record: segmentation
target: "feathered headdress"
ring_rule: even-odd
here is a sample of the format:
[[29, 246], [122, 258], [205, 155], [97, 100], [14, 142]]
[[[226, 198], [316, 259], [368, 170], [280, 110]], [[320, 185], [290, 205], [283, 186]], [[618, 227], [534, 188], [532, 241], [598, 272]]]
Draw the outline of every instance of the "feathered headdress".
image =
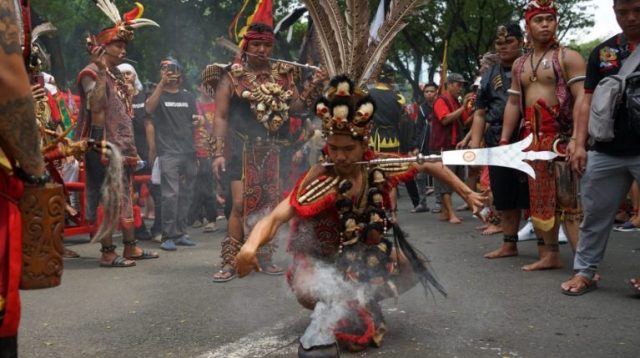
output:
[[130, 11], [121, 16], [118, 9], [115, 4], [115, 0], [94, 0], [99, 9], [114, 23], [114, 27], [103, 30], [96, 37], [96, 42], [100, 45], [106, 45], [114, 41], [123, 41], [128, 42], [132, 40], [134, 36], [134, 30], [141, 27], [148, 26], [153, 26], [160, 27], [157, 23], [149, 19], [141, 18], [144, 11], [144, 6], [136, 1], [136, 7]]
[[554, 17], [557, 17], [557, 9], [555, 5], [553, 0], [532, 0], [524, 7], [524, 13], [526, 24], [535, 16], [539, 14], [548, 13], [554, 15]]
[[262, 23], [272, 28], [273, 28], [272, 0], [258, 0], [253, 13], [247, 18], [246, 25], [239, 31], [237, 31], [238, 23], [244, 11], [251, 0], [245, 0], [239, 12], [234, 17], [228, 29], [229, 37], [239, 43], [239, 47], [243, 50], [245, 50], [248, 41], [254, 39], [268, 40], [273, 41], [273, 33], [252, 33], [248, 28], [253, 24]]
[[317, 101], [315, 106], [316, 116], [320, 118], [323, 122], [322, 131], [325, 136], [337, 134], [349, 135], [357, 139], [367, 140], [370, 132], [375, 105], [374, 101], [360, 89], [355, 87], [353, 81], [345, 75], [340, 75], [332, 78], [329, 83], [329, 87], [326, 92], [326, 96], [322, 97]]
[[317, 32], [321, 53], [322, 61], [330, 77], [346, 73], [354, 80], [357, 88], [363, 87], [369, 79], [375, 77], [385, 61], [387, 53], [395, 36], [407, 25], [407, 20], [417, 7], [426, 4], [430, 0], [391, 0], [389, 8], [383, 22], [374, 36], [370, 35], [369, 0], [346, 0], [346, 11], [342, 10], [338, 0], [304, 0]]

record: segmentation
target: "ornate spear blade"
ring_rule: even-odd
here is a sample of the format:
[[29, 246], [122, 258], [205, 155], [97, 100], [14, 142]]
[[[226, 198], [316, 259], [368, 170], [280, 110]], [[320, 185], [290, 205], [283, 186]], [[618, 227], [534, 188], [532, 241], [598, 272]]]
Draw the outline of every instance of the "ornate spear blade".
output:
[[[522, 151], [529, 147], [533, 140], [533, 135], [531, 134], [521, 141], [508, 145], [489, 148], [456, 150], [446, 151], [439, 155], [419, 155], [410, 157], [394, 158], [382, 158], [366, 161], [356, 162], [355, 164], [363, 165], [384, 164], [415, 162], [421, 163], [426, 162], [436, 162], [440, 161], [446, 165], [481, 165], [500, 166], [515, 169], [524, 172], [535, 180], [535, 173], [533, 169], [525, 160], [551, 160], [558, 156], [555, 152], [547, 151]], [[334, 163], [326, 162], [322, 166], [332, 166]]]
[[522, 151], [529, 147], [533, 140], [533, 134], [531, 134], [521, 141], [509, 145], [489, 148], [460, 150], [446, 151], [442, 153], [442, 163], [449, 165], [482, 165], [499, 166], [516, 169], [527, 174], [535, 180], [535, 173], [533, 169], [525, 160], [551, 160], [558, 156], [556, 153], [549, 151], [529, 151]]

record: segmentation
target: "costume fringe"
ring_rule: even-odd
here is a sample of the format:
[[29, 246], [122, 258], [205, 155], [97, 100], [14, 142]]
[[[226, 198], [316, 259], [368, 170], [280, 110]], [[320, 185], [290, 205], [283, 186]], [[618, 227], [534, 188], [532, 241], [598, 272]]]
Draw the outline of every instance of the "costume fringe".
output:
[[428, 264], [425, 255], [411, 245], [406, 239], [398, 224], [394, 224], [393, 229], [396, 248], [401, 250], [410, 263], [414, 271], [424, 288], [426, 293], [429, 293], [430, 286], [432, 286], [439, 291], [446, 298], [447, 294], [444, 288], [437, 280], [433, 274], [432, 274], [427, 266]]

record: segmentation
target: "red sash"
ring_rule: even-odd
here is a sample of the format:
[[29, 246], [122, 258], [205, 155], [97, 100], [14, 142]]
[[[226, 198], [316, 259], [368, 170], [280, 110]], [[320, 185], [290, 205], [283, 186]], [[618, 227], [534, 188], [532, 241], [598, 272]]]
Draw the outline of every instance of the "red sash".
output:
[[20, 317], [20, 306], [19, 289], [22, 266], [22, 229], [21, 216], [17, 203], [23, 192], [23, 186], [21, 182], [0, 169], [0, 293], [5, 301], [4, 318], [0, 327], [0, 337], [17, 336]]

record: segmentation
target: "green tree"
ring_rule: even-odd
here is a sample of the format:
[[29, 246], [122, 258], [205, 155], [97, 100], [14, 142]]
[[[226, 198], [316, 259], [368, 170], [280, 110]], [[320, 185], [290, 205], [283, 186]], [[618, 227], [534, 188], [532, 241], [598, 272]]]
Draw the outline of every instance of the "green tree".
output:
[[[427, 80], [432, 81], [440, 69], [445, 41], [448, 41], [448, 66], [449, 70], [461, 73], [468, 78], [473, 78], [476, 74], [479, 56], [493, 49], [495, 31], [498, 25], [511, 21], [520, 21], [523, 17], [523, 9], [528, 0], [434, 0], [418, 14], [403, 31], [396, 42], [389, 59], [414, 89], [414, 98], [419, 99], [418, 85], [423, 71], [427, 71]], [[568, 0], [556, 3], [559, 8], [559, 39], [562, 40], [569, 30], [584, 28], [593, 25], [593, 20], [586, 15], [586, 0]], [[423, 64], [427, 64], [427, 68], [423, 69]]]
[[[135, 31], [135, 38], [127, 49], [129, 58], [136, 61], [134, 65], [142, 81], [157, 81], [159, 74], [159, 61], [169, 55], [177, 58], [185, 68], [186, 77], [193, 86], [205, 65], [214, 62], [229, 62], [233, 54], [215, 45], [215, 39], [221, 36], [227, 37], [227, 28], [233, 17], [240, 9], [242, 2], [235, 0], [142, 0], [146, 10], [142, 16], [157, 21], [161, 28], [147, 27]], [[85, 39], [88, 33], [96, 34], [102, 29], [113, 25], [91, 0], [68, 0], [62, 1], [32, 0], [32, 9], [45, 21], [51, 22], [59, 29], [53, 42], [58, 42], [63, 56], [53, 63], [53, 73], [61, 87], [75, 89], [75, 76], [88, 62]], [[304, 26], [297, 26], [295, 33], [295, 41], [288, 45], [285, 41], [278, 41], [287, 57], [300, 41]], [[296, 2], [291, 0], [275, 1], [274, 12], [276, 17], [280, 16]], [[134, 0], [117, 1], [121, 14], [134, 8]], [[252, 4], [246, 11], [245, 17], [254, 9]]]

